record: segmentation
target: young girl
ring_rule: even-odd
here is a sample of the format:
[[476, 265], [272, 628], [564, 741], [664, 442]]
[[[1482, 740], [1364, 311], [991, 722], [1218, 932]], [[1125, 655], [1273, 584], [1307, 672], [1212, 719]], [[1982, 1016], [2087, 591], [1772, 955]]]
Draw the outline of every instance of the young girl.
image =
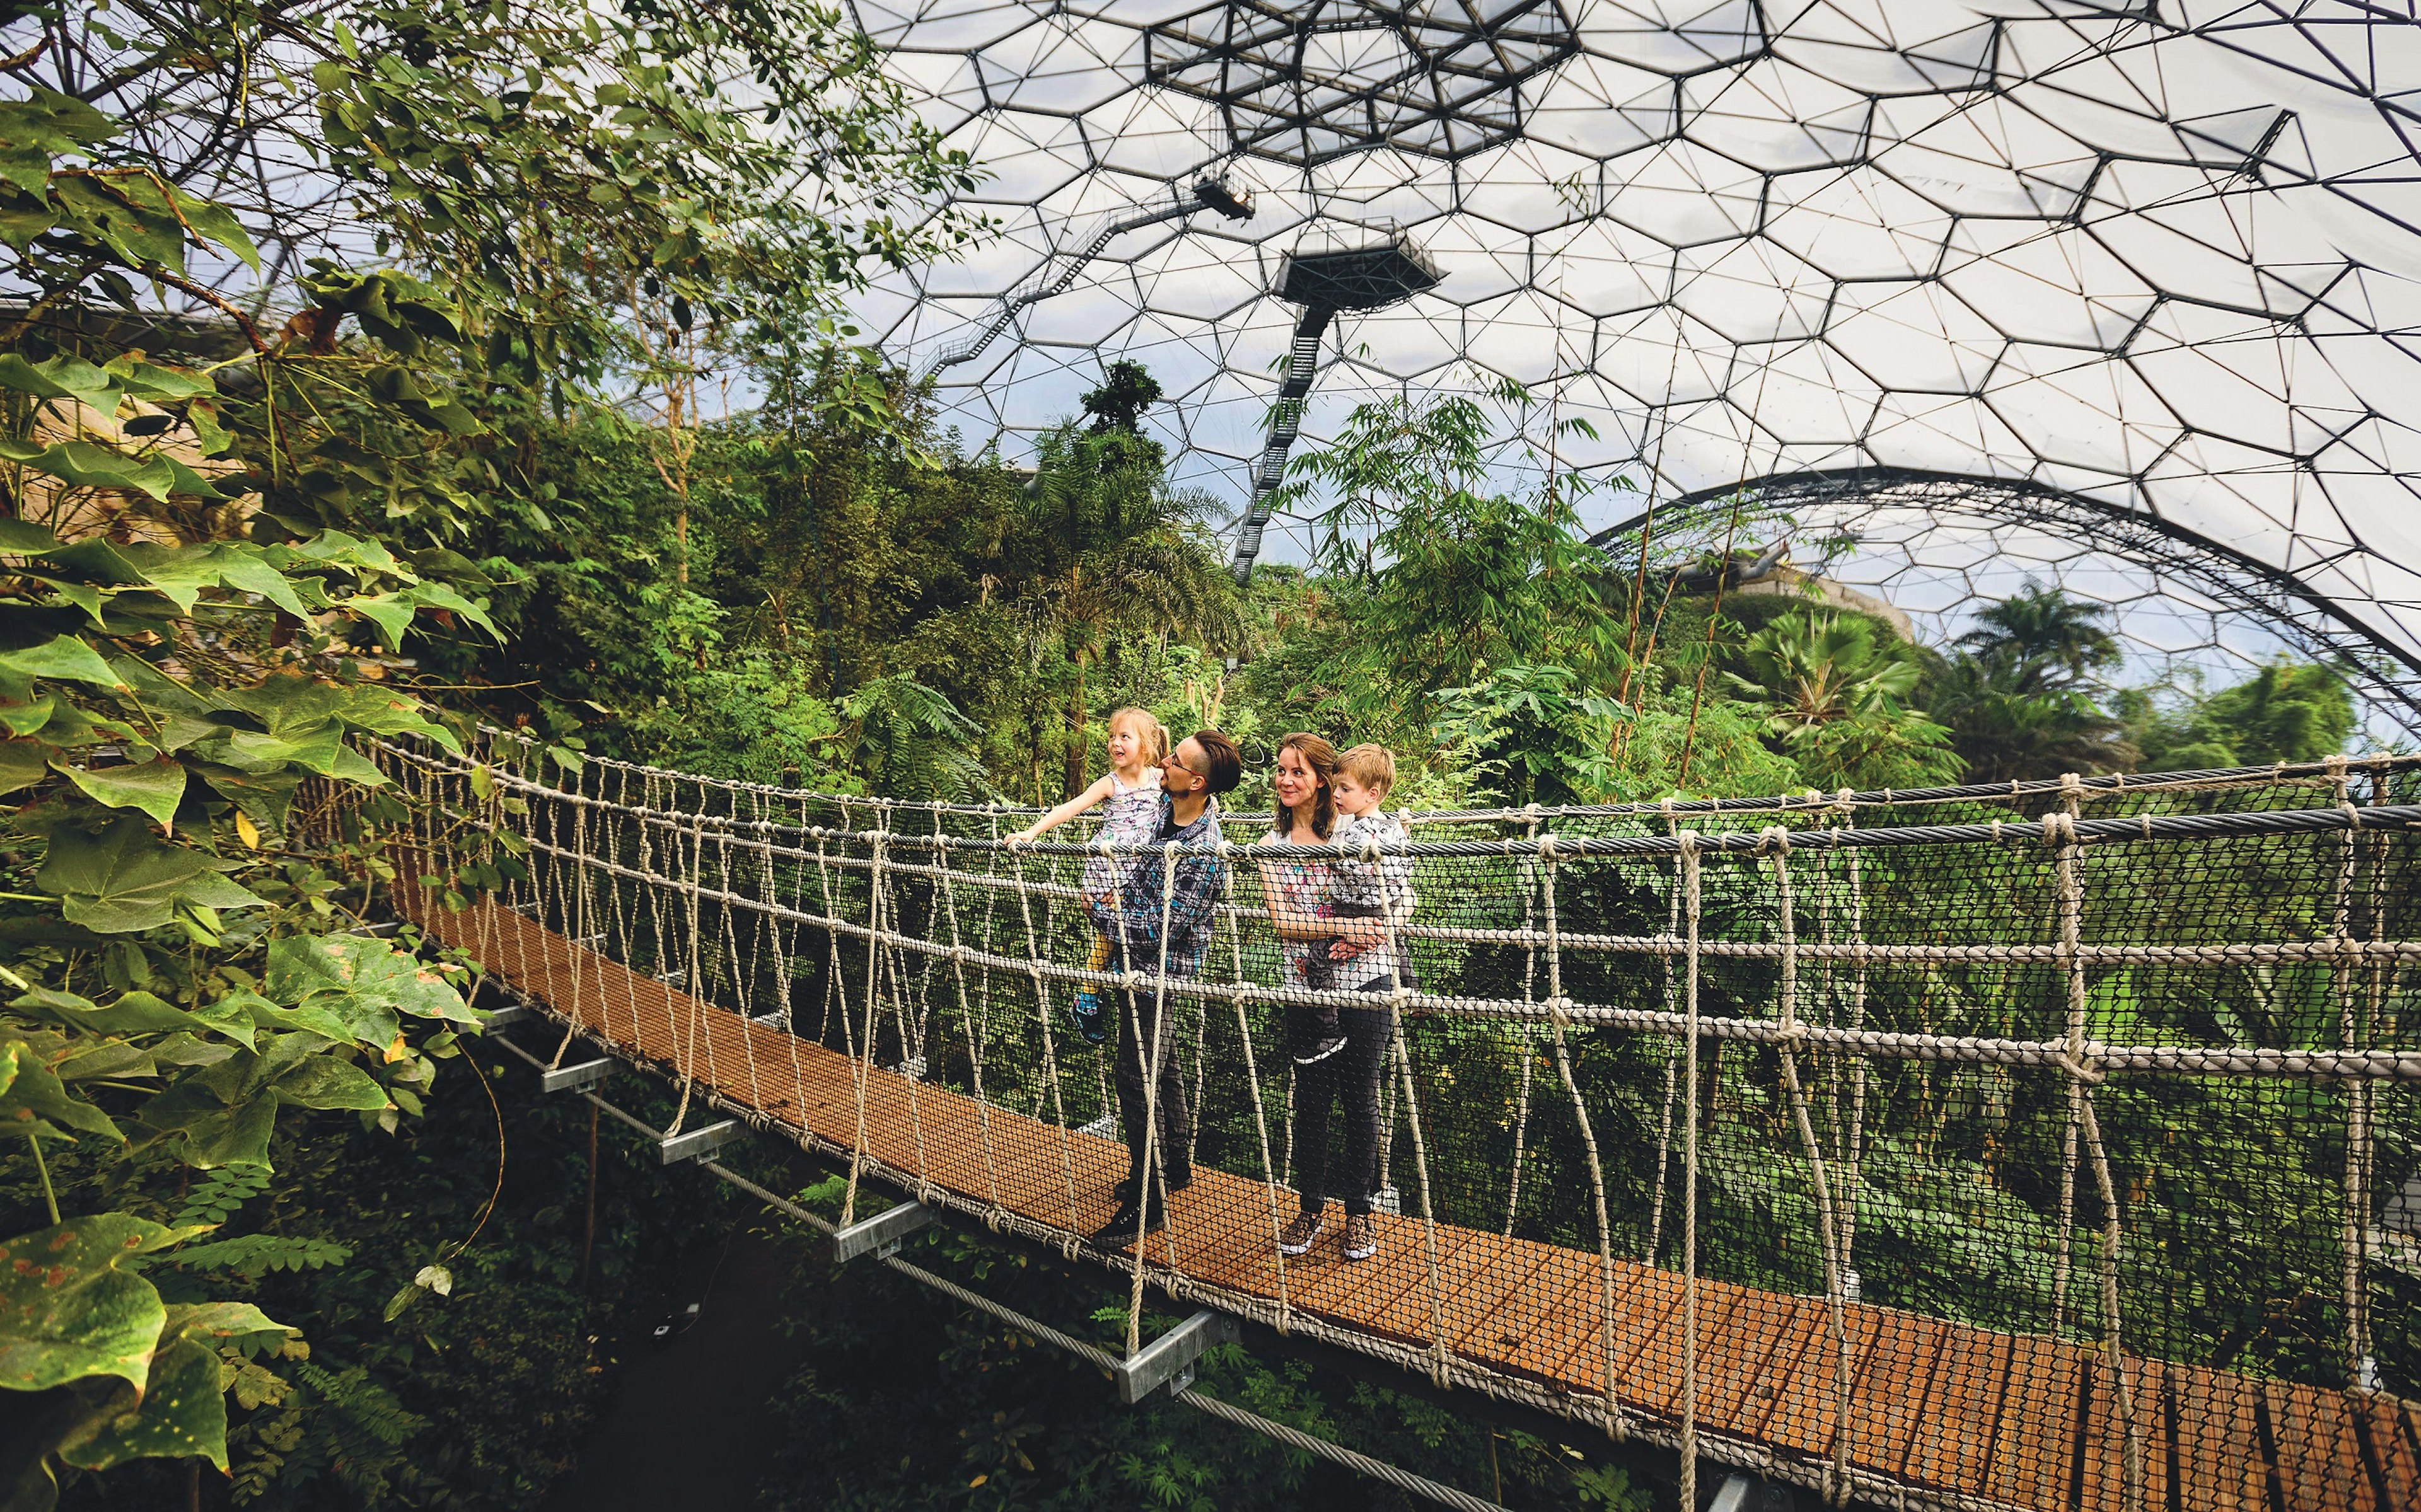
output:
[[[1007, 837], [1011, 846], [1030, 843], [1050, 830], [1095, 807], [1103, 807], [1098, 838], [1118, 847], [1138, 847], [1151, 842], [1160, 819], [1161, 763], [1168, 754], [1168, 733], [1148, 711], [1130, 705], [1109, 715], [1107, 743], [1112, 771], [1079, 794], [1049, 811], [1029, 827]], [[1132, 858], [1098, 854], [1087, 859], [1079, 887], [1087, 904], [1111, 900], [1119, 875]], [[1079, 1031], [1089, 1043], [1105, 1043], [1109, 1029], [1101, 995], [1088, 986], [1077, 991], [1072, 1011]], [[1087, 961], [1086, 970], [1101, 971], [1111, 958], [1111, 941], [1101, 934]]]

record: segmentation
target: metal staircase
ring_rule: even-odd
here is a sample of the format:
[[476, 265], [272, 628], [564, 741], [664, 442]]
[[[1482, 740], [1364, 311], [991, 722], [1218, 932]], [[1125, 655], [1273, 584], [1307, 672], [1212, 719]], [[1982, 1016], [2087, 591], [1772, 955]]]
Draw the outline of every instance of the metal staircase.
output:
[[1330, 307], [1316, 305], [1305, 308], [1297, 323], [1283, 382], [1273, 408], [1268, 437], [1253, 475], [1252, 496], [1236, 538], [1232, 569], [1239, 584], [1247, 583], [1273, 507], [1273, 498], [1283, 481], [1288, 456], [1298, 435], [1308, 392], [1316, 375], [1321, 340], [1336, 311]]
[[1269, 434], [1253, 475], [1251, 498], [1236, 537], [1231, 569], [1239, 585], [1248, 584], [1292, 444], [1299, 433], [1307, 394], [1317, 375], [1320, 342], [1330, 322], [1341, 310], [1368, 311], [1392, 305], [1437, 285], [1444, 275], [1437, 263], [1399, 229], [1372, 243], [1298, 247], [1281, 262], [1274, 292], [1281, 299], [1302, 306], [1281, 387], [1271, 413]]
[[1239, 223], [1251, 218], [1251, 195], [1232, 189], [1223, 178], [1206, 177], [1195, 184], [1190, 197], [1165, 207], [1114, 220], [1101, 228], [1076, 253], [1054, 253], [1032, 281], [1005, 296], [992, 320], [977, 335], [945, 349], [933, 366], [934, 373], [974, 360], [1010, 326], [1023, 310], [1069, 289], [1087, 266], [1116, 239], [1129, 232], [1171, 220], [1186, 218], [1209, 209]]

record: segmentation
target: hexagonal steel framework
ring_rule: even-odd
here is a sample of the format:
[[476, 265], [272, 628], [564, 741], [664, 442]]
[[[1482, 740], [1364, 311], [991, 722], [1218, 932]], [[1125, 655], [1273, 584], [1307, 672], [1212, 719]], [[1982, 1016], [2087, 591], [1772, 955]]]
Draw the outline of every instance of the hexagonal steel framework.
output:
[[[1815, 0], [1787, 8], [1742, 0], [1245, 4], [1141, 0], [856, 0], [857, 15], [935, 123], [994, 174], [975, 195], [1005, 222], [1005, 235], [963, 260], [884, 278], [861, 311], [898, 355], [924, 369], [1060, 254], [1214, 168], [1256, 193], [1251, 223], [1198, 218], [1116, 237], [1065, 292], [1019, 310], [1008, 338], [941, 376], [946, 413], [972, 440], [1023, 431], [1070, 412], [1107, 359], [1147, 362], [1176, 400], [1154, 413], [1185, 476], [1243, 502], [1300, 314], [1272, 292], [1281, 257], [1306, 241], [1409, 231], [1443, 272], [1438, 286], [1382, 311], [1337, 316], [1300, 425], [1315, 440], [1370, 395], [1526, 385], [1536, 402], [1505, 410], [1506, 429], [1543, 447], [1556, 418], [1587, 417], [1600, 440], [1558, 442], [1560, 462], [1601, 475], [1595, 526], [1748, 483], [1791, 507], [1803, 534], [1859, 529], [1864, 571], [1955, 626], [1962, 599], [2036, 574], [2112, 601], [2142, 656], [2213, 668], [2280, 648], [2354, 651], [2382, 709], [2421, 730], [2402, 687], [2421, 643], [2421, 23], [2354, 0], [2099, 6], [2054, 0]], [[1876, 493], [1773, 479], [1900, 480]], [[1272, 522], [1272, 555], [1302, 550], [1284, 515]]]

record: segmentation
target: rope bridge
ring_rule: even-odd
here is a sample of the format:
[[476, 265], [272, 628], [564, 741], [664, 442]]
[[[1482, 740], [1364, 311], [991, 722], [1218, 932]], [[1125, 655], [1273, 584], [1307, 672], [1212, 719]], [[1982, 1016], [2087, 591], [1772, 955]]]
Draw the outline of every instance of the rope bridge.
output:
[[[419, 817], [399, 847], [395, 908], [561, 1020], [555, 1067], [582, 1036], [678, 1084], [673, 1136], [726, 1115], [848, 1163], [847, 1224], [877, 1182], [1122, 1273], [1139, 1317], [1148, 1288], [1679, 1453], [1687, 1506], [1700, 1459], [1894, 1507], [2400, 1511], [2421, 1496], [2421, 756], [1976, 787], [1412, 816], [1413, 909], [1383, 923], [1419, 981], [1382, 998], [1312, 990], [1286, 968], [1262, 892], [1268, 864], [1317, 870], [1372, 855], [1255, 844], [1267, 819], [1225, 815], [1226, 883], [1199, 976], [1096, 972], [1079, 879], [1099, 846], [1003, 843], [1031, 811], [820, 795], [595, 760], [569, 772], [502, 737], [471, 757], [389, 746], [379, 756]], [[1279, 1253], [1297, 1166], [1287, 1018], [1323, 1001], [1397, 1008], [1383, 1046], [1376, 1256]], [[1192, 1180], [1140, 1245], [1086, 1247], [1127, 1165], [1108, 1052], [1075, 1036], [1066, 1007], [1078, 988], [1123, 988], [1168, 1006], [1179, 1032], [1143, 1038], [1185, 1093]], [[1170, 879], [1183, 857], [1165, 849], [1139, 874]]]

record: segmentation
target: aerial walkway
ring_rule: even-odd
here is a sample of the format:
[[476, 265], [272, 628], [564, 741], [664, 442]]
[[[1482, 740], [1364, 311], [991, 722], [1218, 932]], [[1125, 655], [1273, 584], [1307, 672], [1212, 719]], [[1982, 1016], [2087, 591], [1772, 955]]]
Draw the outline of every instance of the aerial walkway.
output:
[[1179, 1005], [1196, 1177], [1142, 1247], [1087, 1248], [1126, 1164], [1102, 1052], [1069, 1033], [1063, 1014], [1092, 940], [1076, 902], [1083, 845], [1005, 847], [1018, 811], [806, 794], [601, 762], [544, 778], [535, 755], [503, 744], [476, 759], [391, 748], [381, 757], [425, 816], [400, 852], [395, 907], [558, 1019], [557, 1077], [603, 1052], [664, 1075], [680, 1092], [671, 1140], [734, 1119], [847, 1164], [851, 1223], [880, 1211], [876, 1186], [1041, 1242], [1148, 1289], [1701, 1460], [1894, 1507], [2395, 1511], [2421, 1504], [2421, 1118], [2415, 877], [2421, 757], [1962, 789], [1421, 816], [1412, 850], [1419, 906], [1401, 930], [1421, 968], [1390, 1046], [1378, 1257], [1280, 1256], [1273, 1237], [1294, 1208], [1283, 1015], [1310, 995], [1285, 984], [1261, 895], [1261, 862], [1334, 865], [1335, 850], [1245, 848], [1258, 828], [1230, 817], [1230, 888], [1201, 979], [1128, 978]]

